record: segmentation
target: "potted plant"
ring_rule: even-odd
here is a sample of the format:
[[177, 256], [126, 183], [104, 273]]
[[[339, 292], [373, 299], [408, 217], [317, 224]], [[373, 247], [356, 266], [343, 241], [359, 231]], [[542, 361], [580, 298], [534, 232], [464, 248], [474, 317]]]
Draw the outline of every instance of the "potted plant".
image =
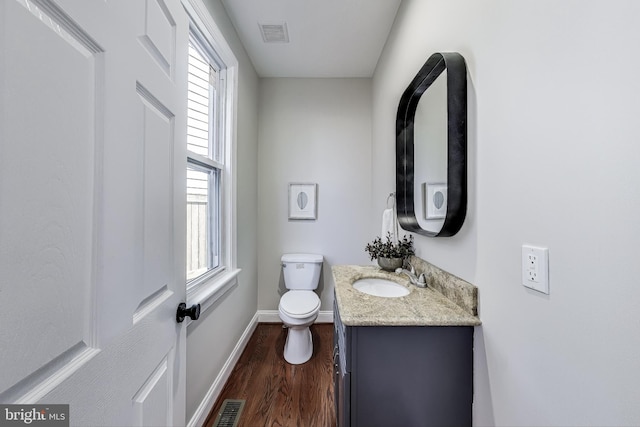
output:
[[373, 242], [367, 244], [365, 250], [369, 255], [372, 260], [377, 259], [378, 265], [383, 269], [389, 271], [394, 271], [398, 268], [401, 268], [405, 259], [414, 254], [413, 241], [413, 236], [411, 235], [408, 237], [405, 235], [395, 243], [392, 242], [391, 235], [389, 232], [384, 243], [380, 237], [376, 237]]

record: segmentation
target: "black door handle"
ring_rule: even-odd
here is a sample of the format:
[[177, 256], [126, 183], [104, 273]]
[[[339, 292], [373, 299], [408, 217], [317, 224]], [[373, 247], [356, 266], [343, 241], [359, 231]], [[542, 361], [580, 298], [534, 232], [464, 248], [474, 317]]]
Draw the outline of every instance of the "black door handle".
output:
[[200, 304], [193, 304], [190, 308], [186, 309], [186, 303], [183, 302], [179, 304], [177, 311], [176, 317], [176, 321], [179, 323], [183, 322], [184, 318], [188, 316], [193, 320], [197, 320], [200, 315]]

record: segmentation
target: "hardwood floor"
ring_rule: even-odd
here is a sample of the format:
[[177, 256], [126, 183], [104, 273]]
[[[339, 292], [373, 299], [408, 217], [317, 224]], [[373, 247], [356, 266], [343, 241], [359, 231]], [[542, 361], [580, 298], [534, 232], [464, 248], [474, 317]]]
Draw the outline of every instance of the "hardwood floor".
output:
[[238, 361], [205, 423], [205, 427], [211, 427], [215, 421], [222, 403], [226, 399], [245, 399], [246, 402], [238, 423], [238, 427], [279, 426], [312, 427], [336, 427], [333, 388], [333, 324], [315, 324], [311, 326], [314, 351], [312, 359], [301, 365], [290, 365], [283, 359], [283, 352], [287, 331], [281, 324], [259, 324]]

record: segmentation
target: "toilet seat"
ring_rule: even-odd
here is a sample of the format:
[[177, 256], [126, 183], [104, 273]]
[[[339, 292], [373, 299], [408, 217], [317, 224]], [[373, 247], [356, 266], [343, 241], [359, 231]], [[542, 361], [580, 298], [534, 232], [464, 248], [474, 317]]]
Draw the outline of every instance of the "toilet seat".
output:
[[320, 300], [315, 292], [307, 290], [292, 290], [285, 293], [281, 298], [279, 306], [280, 310], [287, 315], [293, 318], [300, 319], [308, 317], [320, 309]]

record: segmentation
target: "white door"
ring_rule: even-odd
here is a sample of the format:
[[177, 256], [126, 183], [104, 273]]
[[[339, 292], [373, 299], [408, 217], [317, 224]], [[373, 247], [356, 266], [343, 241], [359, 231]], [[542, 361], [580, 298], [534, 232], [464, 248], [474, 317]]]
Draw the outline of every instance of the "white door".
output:
[[180, 425], [185, 423], [185, 323], [175, 323], [176, 308], [185, 298], [185, 142], [187, 18], [180, 0], [0, 0], [0, 403], [70, 404], [71, 425]]

